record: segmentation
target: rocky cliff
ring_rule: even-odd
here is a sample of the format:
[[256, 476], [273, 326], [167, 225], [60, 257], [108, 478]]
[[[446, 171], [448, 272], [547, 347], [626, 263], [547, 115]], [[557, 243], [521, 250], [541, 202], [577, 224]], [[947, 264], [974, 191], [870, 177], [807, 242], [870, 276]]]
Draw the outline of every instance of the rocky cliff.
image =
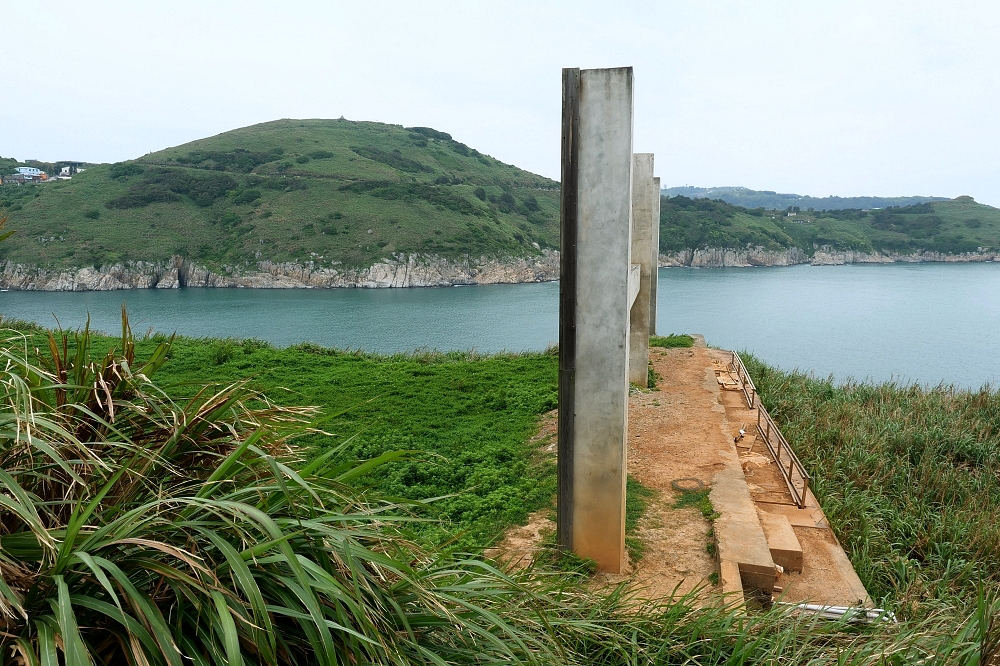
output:
[[[319, 267], [310, 262], [305, 263], [260, 261], [253, 267], [228, 267], [215, 271], [176, 256], [164, 263], [142, 262], [65, 270], [50, 270], [9, 262], [0, 265], [0, 288], [14, 290], [69, 291], [104, 291], [128, 289], [199, 287], [244, 288], [388, 288], [490, 284], [509, 284], [549, 281], [559, 279], [559, 252], [543, 250], [539, 256], [507, 259], [469, 258], [459, 261], [426, 255], [397, 255], [364, 268], [343, 268]], [[1000, 260], [1000, 252], [989, 251], [950, 255], [933, 252], [922, 252], [910, 254], [844, 251], [823, 247], [809, 255], [798, 247], [778, 252], [761, 248], [688, 250], [658, 257], [660, 267], [733, 267], [810, 265], [839, 265], [851, 263], [939, 262], [980, 262]]]
[[672, 254], [659, 256], [660, 267], [741, 267], [764, 266], [786, 266], [799, 264], [822, 265], [840, 265], [852, 263], [941, 262], [982, 262], [1000, 260], [1000, 253], [991, 251], [975, 252], [951, 255], [934, 252], [918, 252], [907, 254], [888, 252], [869, 253], [847, 250], [835, 250], [826, 246], [816, 249], [811, 256], [801, 249], [795, 247], [782, 251], [766, 250], [762, 248], [686, 250]]
[[353, 287], [363, 288], [441, 286], [538, 282], [559, 279], [559, 252], [543, 250], [539, 256], [507, 259], [469, 258], [459, 261], [424, 255], [397, 255], [362, 269], [342, 269], [316, 266], [312, 263], [276, 263], [263, 260], [251, 268], [226, 267], [216, 272], [177, 256], [164, 263], [142, 262], [65, 270], [52, 270], [6, 262], [0, 271], [0, 288], [14, 290], [71, 291], [102, 291], [128, 289], [197, 287], [274, 288], [314, 288]]

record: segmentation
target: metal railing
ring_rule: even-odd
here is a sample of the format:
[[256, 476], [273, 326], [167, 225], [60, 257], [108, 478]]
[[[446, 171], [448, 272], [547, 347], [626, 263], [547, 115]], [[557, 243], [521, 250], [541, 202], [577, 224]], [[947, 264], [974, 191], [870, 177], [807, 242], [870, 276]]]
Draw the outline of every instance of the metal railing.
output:
[[757, 395], [756, 388], [739, 355], [734, 351], [732, 355], [731, 365], [733, 370], [742, 386], [742, 390], [746, 399], [749, 408], [754, 410]]
[[733, 351], [732, 367], [742, 384], [744, 394], [750, 409], [757, 408], [757, 422], [756, 426], [758, 433], [774, 459], [798, 508], [805, 508], [810, 479], [809, 475], [768, 412], [757, 398], [757, 391], [739, 355]]

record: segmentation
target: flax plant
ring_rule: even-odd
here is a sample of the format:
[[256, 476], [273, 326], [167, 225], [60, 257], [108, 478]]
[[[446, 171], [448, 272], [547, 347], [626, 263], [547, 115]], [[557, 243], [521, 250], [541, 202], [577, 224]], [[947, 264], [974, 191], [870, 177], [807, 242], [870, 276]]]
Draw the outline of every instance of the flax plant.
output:
[[136, 364], [132, 336], [123, 310], [121, 347], [98, 360], [89, 359], [89, 331], [60, 339], [50, 334], [44, 363], [30, 364], [23, 340], [13, 336], [2, 348], [0, 439], [0, 660], [18, 664], [302, 664], [533, 661], [548, 654], [549, 641], [522, 587], [493, 568], [477, 560], [439, 560], [402, 539], [392, 523], [407, 519], [405, 508], [352, 490], [346, 483], [397, 453], [359, 465], [337, 462], [336, 450], [308, 463], [300, 459], [291, 438], [308, 430], [315, 410], [276, 406], [241, 383], [196, 389], [190, 398], [177, 403], [151, 383], [150, 376], [169, 355], [169, 342], [162, 343], [144, 364]]

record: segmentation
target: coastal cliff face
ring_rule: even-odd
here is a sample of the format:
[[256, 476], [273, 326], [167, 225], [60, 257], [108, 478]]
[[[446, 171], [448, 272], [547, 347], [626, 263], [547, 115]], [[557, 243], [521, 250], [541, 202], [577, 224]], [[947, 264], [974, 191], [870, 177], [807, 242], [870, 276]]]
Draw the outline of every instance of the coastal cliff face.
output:
[[765, 266], [787, 266], [801, 264], [820, 265], [840, 265], [854, 263], [896, 263], [947, 262], [962, 263], [1000, 260], [1000, 253], [992, 251], [975, 252], [959, 254], [944, 254], [936, 252], [918, 252], [907, 254], [888, 252], [884, 253], [878, 252], [871, 253], [835, 250], [827, 247], [818, 248], [811, 256], [799, 248], [795, 247], [782, 251], [773, 251], [760, 248], [732, 249], [711, 249], [687, 250], [659, 257], [659, 267], [742, 267]]
[[[493, 284], [511, 284], [550, 281], [559, 279], [559, 251], [543, 250], [540, 256], [497, 260], [485, 258], [456, 261], [428, 255], [397, 255], [364, 268], [345, 268], [317, 267], [311, 262], [304, 263], [259, 261], [253, 268], [229, 268], [216, 272], [176, 256], [164, 263], [139, 262], [57, 271], [8, 262], [0, 264], [0, 289], [16, 290], [59, 291], [105, 291], [129, 289], [174, 289], [184, 287], [254, 288], [389, 288]], [[819, 248], [810, 256], [797, 247], [777, 252], [761, 248], [715, 249], [685, 250], [659, 257], [660, 267], [736, 267], [810, 265], [839, 265], [851, 263], [938, 262], [975, 262], [1000, 261], [1000, 252], [989, 251], [950, 255], [933, 252], [923, 252], [910, 254], [845, 251]]]
[[140, 262], [58, 271], [7, 262], [0, 267], [0, 288], [14, 290], [60, 291], [104, 291], [128, 289], [200, 287], [271, 288], [373, 288], [525, 283], [557, 280], [559, 273], [559, 252], [544, 250], [540, 256], [500, 260], [484, 258], [455, 261], [427, 255], [398, 255], [362, 269], [342, 269], [295, 263], [258, 262], [252, 269], [227, 268], [222, 272], [215, 272], [177, 256], [164, 263]]

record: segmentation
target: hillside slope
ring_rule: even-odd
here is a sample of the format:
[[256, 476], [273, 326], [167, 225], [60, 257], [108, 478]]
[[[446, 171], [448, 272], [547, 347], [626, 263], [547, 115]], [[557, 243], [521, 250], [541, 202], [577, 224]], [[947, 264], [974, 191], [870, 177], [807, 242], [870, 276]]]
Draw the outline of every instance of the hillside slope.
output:
[[239, 129], [144, 156], [134, 161], [93, 167], [69, 181], [0, 188], [0, 209], [10, 213], [9, 227], [19, 232], [0, 247], [0, 259], [55, 270], [143, 261], [164, 262], [176, 255], [223, 273], [264, 261], [308, 263], [317, 267], [363, 267], [398, 253], [445, 257], [527, 257], [558, 246], [558, 184], [486, 156], [434, 129], [342, 120], [281, 120]]
[[768, 209], [783, 210], [790, 206], [818, 210], [886, 208], [892, 206], [906, 206], [933, 201], [948, 200], [942, 197], [920, 196], [888, 197], [867, 196], [855, 197], [841, 197], [837, 196], [819, 197], [769, 191], [758, 191], [742, 187], [717, 187], [705, 188], [689, 186], [663, 188], [662, 194], [669, 197], [680, 196], [691, 198], [704, 198], [724, 201], [731, 204], [752, 208], [761, 207]]
[[958, 255], [965, 253], [995, 253], [1000, 250], [1000, 209], [977, 203], [970, 197], [875, 210], [852, 209], [823, 211], [769, 211], [761, 208], [749, 209], [724, 202], [675, 196], [661, 199], [660, 254], [673, 255], [691, 250], [757, 248], [774, 252], [798, 248], [807, 257], [820, 249], [866, 253], [898, 254], [931, 253]]

